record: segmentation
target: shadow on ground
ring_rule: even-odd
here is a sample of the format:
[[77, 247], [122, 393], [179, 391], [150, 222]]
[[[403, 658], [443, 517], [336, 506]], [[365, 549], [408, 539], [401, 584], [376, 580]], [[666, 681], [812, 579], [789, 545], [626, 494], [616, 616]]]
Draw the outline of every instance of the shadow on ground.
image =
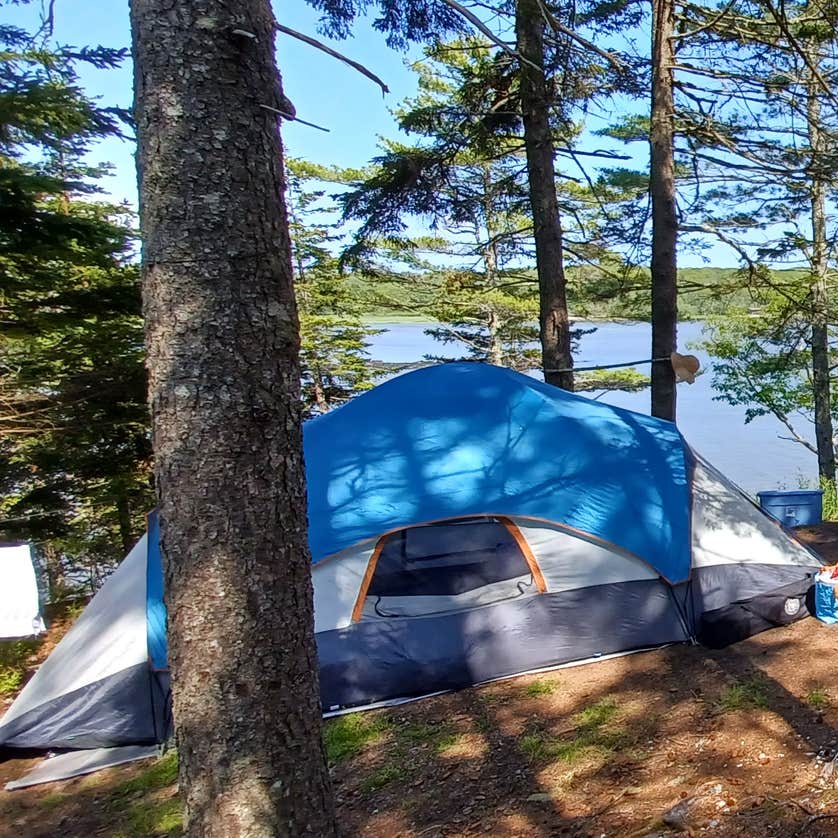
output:
[[[392, 836], [531, 836], [672, 835], [692, 830], [727, 836], [838, 835], [838, 819], [823, 816], [838, 812], [838, 792], [828, 772], [838, 745], [838, 686], [830, 657], [836, 635], [811, 619], [718, 652], [682, 646], [506, 681], [378, 713], [344, 717], [330, 723], [329, 734], [341, 819], [349, 835]], [[334, 750], [343, 737], [356, 744]]]
[[[668, 836], [689, 832], [738, 838], [757, 836], [838, 836], [838, 809], [837, 770], [830, 774], [838, 744], [838, 681], [834, 664], [835, 630], [808, 619], [717, 652], [684, 645], [491, 684], [383, 711], [348, 715], [328, 722], [326, 736], [341, 824], [346, 836], [517, 836], [523, 838], [554, 836]], [[36, 838], [56, 836], [144, 836], [180, 834], [174, 760], [115, 768], [93, 776], [0, 795], [0, 834]], [[0, 764], [0, 783], [20, 775], [35, 761], [16, 759]]]

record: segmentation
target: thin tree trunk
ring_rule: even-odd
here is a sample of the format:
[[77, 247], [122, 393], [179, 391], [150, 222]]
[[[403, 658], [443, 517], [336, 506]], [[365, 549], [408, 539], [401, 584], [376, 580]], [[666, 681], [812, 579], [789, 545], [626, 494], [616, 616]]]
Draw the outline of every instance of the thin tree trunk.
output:
[[[487, 243], [483, 250], [483, 259], [485, 278], [485, 287], [492, 292], [497, 288], [499, 278], [498, 267], [498, 248], [496, 236], [497, 230], [494, 222], [495, 216], [492, 200], [492, 187], [491, 170], [489, 164], [484, 164], [482, 168], [483, 180], [483, 211]], [[504, 361], [503, 342], [500, 335], [501, 319], [493, 303], [489, 303], [487, 319], [488, 347], [488, 358], [491, 364], [502, 366]]]
[[281, 84], [274, 57], [274, 22], [268, 0], [131, 0], [143, 259], [143, 288], [156, 476], [160, 498], [174, 716], [188, 837], [337, 835], [333, 801], [322, 743], [302, 453], [298, 321], [294, 300], [281, 145], [276, 114], [261, 105], [281, 109]]
[[325, 413], [330, 410], [330, 406], [319, 370], [312, 370], [312, 384], [316, 407], [321, 413]]
[[811, 295], [811, 341], [815, 431], [819, 476], [835, 482], [836, 467], [831, 408], [831, 394], [828, 326], [828, 275], [829, 271], [826, 223], [826, 195], [827, 185], [820, 167], [826, 152], [825, 143], [820, 124], [820, 107], [818, 83], [815, 79], [810, 79], [807, 106], [807, 118], [809, 138], [813, 165], [811, 174], [812, 270]]
[[562, 232], [555, 182], [553, 138], [549, 120], [549, 94], [543, 66], [545, 57], [544, 36], [545, 22], [537, 0], [517, 0], [515, 9], [517, 48], [523, 59], [520, 69], [520, 93], [528, 173], [530, 201], [533, 218], [539, 291], [542, 362], [546, 381], [567, 390], [573, 390], [573, 382], [570, 328], [566, 297], [566, 280], [564, 270]]
[[124, 487], [119, 487], [116, 499], [116, 503], [118, 518], [121, 542], [123, 553], [127, 553], [133, 545], [133, 533], [131, 525], [130, 507], [128, 495]]
[[489, 341], [488, 352], [488, 358], [490, 363], [501, 367], [504, 363], [503, 343], [500, 336], [501, 321], [493, 307], [488, 314], [487, 329]]
[[49, 602], [54, 603], [58, 602], [65, 596], [67, 589], [67, 585], [63, 565], [61, 559], [61, 553], [54, 547], [47, 542], [43, 545], [44, 557], [44, 564], [47, 581]]
[[[674, 6], [672, 0], [652, 0], [653, 23], [651, 124], [650, 129], [650, 189], [652, 209], [652, 246], [651, 269], [652, 293], [652, 358], [668, 358], [677, 347], [677, 244], [678, 224], [675, 186], [673, 65]], [[674, 422], [676, 417], [676, 386], [674, 372], [670, 363], [652, 363], [651, 380], [651, 414]]]

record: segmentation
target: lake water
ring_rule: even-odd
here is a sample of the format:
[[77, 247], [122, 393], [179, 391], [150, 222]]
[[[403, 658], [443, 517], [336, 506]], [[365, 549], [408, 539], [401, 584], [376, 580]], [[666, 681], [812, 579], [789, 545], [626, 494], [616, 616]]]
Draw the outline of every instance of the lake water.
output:
[[[693, 385], [682, 383], [678, 385], [678, 425], [690, 446], [751, 494], [761, 490], [799, 488], [803, 480], [808, 485], [815, 485], [817, 466], [815, 457], [801, 445], [781, 438], [787, 431], [774, 417], [760, 417], [745, 425], [745, 409], [714, 400], [715, 393], [712, 387], [712, 358], [689, 345], [701, 338], [702, 323], [684, 323], [679, 326], [679, 348], [700, 358], [704, 372]], [[650, 357], [651, 326], [644, 323], [609, 323], [589, 324], [577, 322], [576, 326], [586, 328], [596, 327], [596, 331], [582, 337], [575, 359], [576, 367], [623, 362]], [[375, 324], [385, 331], [371, 339], [370, 354], [373, 359], [388, 362], [408, 362], [421, 360], [427, 354], [453, 358], [465, 353], [454, 344], [444, 345], [424, 334], [427, 324], [415, 323]], [[600, 400], [643, 413], [649, 413], [649, 389], [637, 393], [609, 392], [601, 396]], [[646, 364], [637, 368], [648, 374], [650, 366]]]

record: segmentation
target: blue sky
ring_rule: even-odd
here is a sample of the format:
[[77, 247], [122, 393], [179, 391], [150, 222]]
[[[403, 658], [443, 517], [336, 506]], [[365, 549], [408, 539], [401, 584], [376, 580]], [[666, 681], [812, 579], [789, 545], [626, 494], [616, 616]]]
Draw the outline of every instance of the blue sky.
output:
[[[405, 64], [421, 56], [418, 47], [405, 55], [386, 47], [383, 36], [374, 30], [369, 21], [359, 21], [352, 39], [329, 43], [348, 56], [362, 62], [386, 82], [391, 92], [384, 98], [378, 86], [344, 64], [288, 36], [278, 35], [278, 57], [286, 94], [294, 102], [299, 117], [330, 129], [327, 133], [299, 124], [283, 123], [283, 136], [288, 154], [320, 163], [362, 167], [376, 153], [379, 137], [396, 137], [396, 128], [389, 110], [415, 91], [415, 78]], [[54, 36], [61, 44], [130, 47], [128, 0], [56, 0]], [[114, 170], [106, 187], [114, 198], [136, 204], [136, 177], [132, 143], [111, 138], [99, 144], [91, 156], [91, 162], [109, 162]], [[132, 71], [129, 59], [119, 70], [98, 71], [89, 67], [83, 70], [82, 82], [86, 90], [107, 105], [130, 106], [132, 97]], [[291, 28], [326, 39], [317, 33], [318, 14], [301, 0], [276, 8], [279, 21]], [[4, 19], [30, 29], [37, 25], [40, 4], [36, 1], [26, 6], [3, 6]], [[726, 248], [713, 248], [709, 253], [716, 265], [735, 264]], [[685, 266], [706, 264], [697, 256], [684, 253], [680, 263]], [[645, 148], [636, 148], [637, 164], [645, 163]]]
[[[277, 48], [286, 94], [295, 104], [299, 117], [330, 129], [328, 133], [294, 123], [283, 123], [283, 136], [288, 153], [317, 162], [348, 166], [363, 166], [376, 152], [377, 137], [396, 133], [389, 109], [416, 90], [413, 77], [404, 64], [412, 56], [392, 51], [367, 22], [361, 22], [352, 40], [331, 43], [341, 52], [364, 63], [385, 81], [392, 91], [385, 98], [376, 84], [342, 63], [284, 34], [278, 37]], [[62, 44], [130, 47], [128, 0], [57, 0], [55, 7], [55, 39]], [[132, 143], [112, 139], [99, 143], [91, 159], [110, 162], [115, 169], [107, 187], [114, 197], [136, 203], [136, 185]], [[89, 94], [101, 97], [102, 104], [130, 106], [132, 98], [132, 71], [129, 59], [119, 70], [98, 71], [87, 67], [82, 73], [82, 83]], [[283, 5], [281, 21], [289, 27], [317, 37], [317, 13], [299, 0]], [[4, 20], [29, 28], [37, 25], [39, 5], [36, 1], [29, 6], [3, 7]], [[413, 50], [412, 58], [419, 57], [419, 50]]]

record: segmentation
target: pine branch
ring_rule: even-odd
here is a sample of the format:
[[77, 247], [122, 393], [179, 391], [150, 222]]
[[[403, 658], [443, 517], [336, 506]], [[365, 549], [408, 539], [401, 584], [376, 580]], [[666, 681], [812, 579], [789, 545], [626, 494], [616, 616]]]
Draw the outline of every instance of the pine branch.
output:
[[377, 84], [382, 89], [382, 95], [388, 94], [389, 90], [388, 86], [374, 73], [367, 68], [362, 64], [346, 56], [314, 38], [305, 34], [275, 22], [275, 26], [278, 31], [302, 41], [318, 49], [344, 63], [351, 67]]
[[563, 25], [549, 10], [543, 0], [537, 0], [540, 9], [545, 20], [554, 31], [574, 41], [585, 49], [598, 55], [610, 63], [614, 69], [621, 73], [627, 71], [627, 66], [618, 56], [605, 50], [588, 40], [572, 29]]
[[715, 16], [705, 23], [692, 30], [678, 33], [672, 36], [673, 41], [693, 37], [708, 30], [712, 29], [727, 16], [734, 4], [735, 0], [730, 0]]
[[811, 73], [829, 99], [834, 103], [838, 104], [838, 99], [832, 91], [831, 87], [824, 78], [819, 69], [813, 62], [808, 52], [802, 47], [797, 39], [790, 31], [784, 9], [782, 15], [777, 12], [771, 0], [767, 0], [766, 4], [770, 13], [790, 45], [804, 62]]
[[525, 58], [516, 50], [510, 47], [507, 43], [497, 36], [474, 14], [455, 0], [441, 0], [447, 5], [467, 20], [490, 41], [509, 55], [530, 66], [537, 71], [542, 72], [542, 68], [530, 60]]

